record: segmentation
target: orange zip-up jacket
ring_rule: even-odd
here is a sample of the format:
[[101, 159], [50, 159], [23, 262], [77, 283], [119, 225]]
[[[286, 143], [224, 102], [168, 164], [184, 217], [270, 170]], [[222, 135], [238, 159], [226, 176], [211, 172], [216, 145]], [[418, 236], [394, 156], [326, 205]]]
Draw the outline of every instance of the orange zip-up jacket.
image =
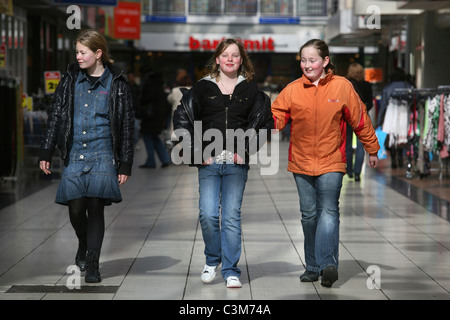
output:
[[330, 172], [346, 172], [346, 121], [350, 124], [359, 140], [363, 143], [365, 150], [371, 155], [376, 155], [380, 148], [376, 134], [366, 108], [351, 83], [346, 78], [330, 73], [320, 80], [317, 87], [307, 78], [303, 76], [287, 85], [272, 104], [272, 111], [276, 129], [282, 130], [285, 126], [289, 119], [291, 119], [291, 136], [290, 141], [288, 171], [306, 175], [315, 176]]

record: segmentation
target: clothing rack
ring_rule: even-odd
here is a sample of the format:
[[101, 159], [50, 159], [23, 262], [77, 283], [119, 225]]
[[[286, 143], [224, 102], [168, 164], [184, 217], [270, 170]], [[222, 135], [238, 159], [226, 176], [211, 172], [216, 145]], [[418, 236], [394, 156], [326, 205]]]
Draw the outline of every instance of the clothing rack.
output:
[[414, 90], [413, 88], [395, 88], [391, 96], [391, 98], [396, 99], [400, 99], [409, 100], [413, 98]]
[[[450, 85], [442, 85], [437, 87], [437, 95], [441, 95], [441, 101], [439, 102], [444, 103], [446, 99], [450, 99]], [[443, 176], [443, 166], [444, 166], [442, 157], [439, 157], [439, 179], [442, 180]], [[445, 157], [445, 171], [448, 175], [448, 168], [450, 156], [446, 156], [448, 157]], [[445, 148], [450, 148], [447, 144]], [[441, 138], [439, 135], [437, 139]], [[445, 124], [445, 119], [444, 121], [444, 126]], [[445, 142], [444, 140], [444, 144], [445, 146]], [[445, 152], [449, 150], [444, 151]], [[449, 134], [450, 134], [450, 133], [446, 133]]]
[[[405, 146], [407, 150], [407, 161], [406, 178], [411, 179], [416, 175], [423, 178], [431, 174], [431, 165], [430, 156], [437, 155], [439, 164], [439, 179], [442, 180], [443, 176], [443, 162], [446, 161], [446, 172], [448, 172], [448, 164], [450, 156], [450, 132], [444, 132], [446, 128], [450, 128], [450, 116], [444, 126], [443, 106], [444, 102], [446, 106], [445, 112], [450, 113], [450, 85], [442, 85], [435, 88], [396, 88], [391, 95], [389, 102], [392, 108], [391, 114], [397, 116], [398, 119], [387, 118], [388, 123], [387, 128], [390, 134], [396, 139], [395, 142]], [[405, 132], [403, 131], [405, 127], [406, 113], [408, 118], [407, 141], [405, 144]]]
[[450, 93], [450, 85], [442, 85], [437, 87], [437, 91], [440, 93]]

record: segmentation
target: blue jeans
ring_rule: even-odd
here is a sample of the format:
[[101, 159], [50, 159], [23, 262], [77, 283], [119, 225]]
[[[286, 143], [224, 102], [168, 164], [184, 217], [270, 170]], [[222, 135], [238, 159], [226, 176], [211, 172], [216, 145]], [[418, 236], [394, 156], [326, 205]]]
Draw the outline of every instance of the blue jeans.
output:
[[170, 163], [170, 158], [169, 154], [160, 138], [158, 134], [147, 133], [143, 133], [143, 138], [147, 153], [147, 158], [145, 164], [146, 166], [156, 167], [155, 154], [154, 156], [155, 150], [162, 164], [166, 164]]
[[205, 165], [199, 166], [198, 172], [199, 184], [199, 220], [202, 228], [202, 232], [205, 248], [206, 264], [210, 266], [216, 266], [222, 263], [222, 275], [225, 280], [229, 276], [240, 276], [241, 272], [237, 266], [241, 253], [241, 207], [245, 186], [247, 180], [249, 167], [248, 165], [213, 163], [210, 165]]
[[301, 221], [304, 234], [304, 246], [306, 265], [306, 270], [321, 273], [322, 270], [331, 265], [338, 268], [339, 242], [339, 227], [340, 221], [339, 204], [339, 200], [343, 177], [343, 172], [332, 172], [317, 176], [310, 176], [293, 173], [299, 194], [300, 206], [302, 217]]

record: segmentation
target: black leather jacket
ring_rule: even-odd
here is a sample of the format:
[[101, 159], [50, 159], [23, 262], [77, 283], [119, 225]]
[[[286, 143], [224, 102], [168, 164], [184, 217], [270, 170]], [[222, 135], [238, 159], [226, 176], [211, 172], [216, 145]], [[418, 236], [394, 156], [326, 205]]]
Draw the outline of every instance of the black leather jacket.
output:
[[[173, 124], [174, 130], [179, 129], [186, 129], [181, 131], [175, 131], [175, 135], [178, 142], [188, 139], [190, 141], [191, 155], [191, 164], [199, 164], [194, 155], [204, 151], [206, 145], [210, 144], [210, 141], [203, 141], [203, 135], [206, 130], [211, 129], [216, 129], [221, 132], [224, 138], [226, 129], [242, 129], [245, 131], [249, 129], [255, 129], [253, 136], [246, 136], [245, 145], [245, 162], [249, 163], [249, 156], [257, 151], [260, 146], [259, 135], [260, 129], [267, 129], [268, 133], [267, 138], [270, 139], [270, 131], [273, 127], [273, 120], [271, 110], [271, 99], [253, 83], [242, 82], [237, 85], [233, 94], [229, 101], [224, 101], [229, 97], [224, 97], [215, 83], [209, 80], [202, 79], [193, 86], [190, 90], [184, 89], [179, 89], [183, 92], [183, 96], [173, 115]], [[194, 130], [196, 121], [201, 121], [202, 125], [202, 133], [198, 130]]]
[[[50, 162], [56, 146], [60, 150], [61, 156], [67, 166], [70, 149], [72, 145], [73, 135], [74, 93], [76, 80], [80, 69], [77, 62], [69, 65], [66, 73], [57, 88], [54, 94], [44, 135], [41, 145], [39, 157], [39, 161], [43, 160]], [[119, 163], [118, 174], [123, 174], [131, 176], [131, 170], [133, 162], [134, 152], [133, 138], [134, 122], [134, 109], [131, 91], [120, 69], [114, 65], [108, 64], [108, 67], [113, 77], [111, 86], [110, 111], [110, 118], [113, 150], [115, 161]]]

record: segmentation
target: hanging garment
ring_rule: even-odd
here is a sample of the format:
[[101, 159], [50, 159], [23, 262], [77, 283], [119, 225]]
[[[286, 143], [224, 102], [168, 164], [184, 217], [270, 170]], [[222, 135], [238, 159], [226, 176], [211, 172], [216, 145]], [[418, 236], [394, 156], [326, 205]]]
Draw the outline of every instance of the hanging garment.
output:
[[406, 100], [394, 98], [390, 98], [388, 104], [383, 125], [383, 131], [389, 134], [389, 148], [398, 146], [407, 143], [408, 139], [409, 113], [409, 106]]
[[448, 150], [450, 150], [450, 93], [449, 95], [448, 93], [444, 95], [443, 107], [444, 113], [444, 143], [447, 147]]
[[428, 108], [426, 114], [426, 129], [424, 132], [424, 137], [423, 142], [425, 151], [435, 152], [439, 151], [437, 140], [437, 136], [439, 116], [439, 96], [432, 97], [434, 98], [429, 98]]
[[444, 101], [445, 97], [442, 93], [439, 98], [439, 117], [438, 122], [437, 141], [438, 143], [441, 148], [440, 153], [440, 159], [445, 158], [449, 156], [448, 150], [446, 145], [445, 144], [445, 124], [444, 105]]

